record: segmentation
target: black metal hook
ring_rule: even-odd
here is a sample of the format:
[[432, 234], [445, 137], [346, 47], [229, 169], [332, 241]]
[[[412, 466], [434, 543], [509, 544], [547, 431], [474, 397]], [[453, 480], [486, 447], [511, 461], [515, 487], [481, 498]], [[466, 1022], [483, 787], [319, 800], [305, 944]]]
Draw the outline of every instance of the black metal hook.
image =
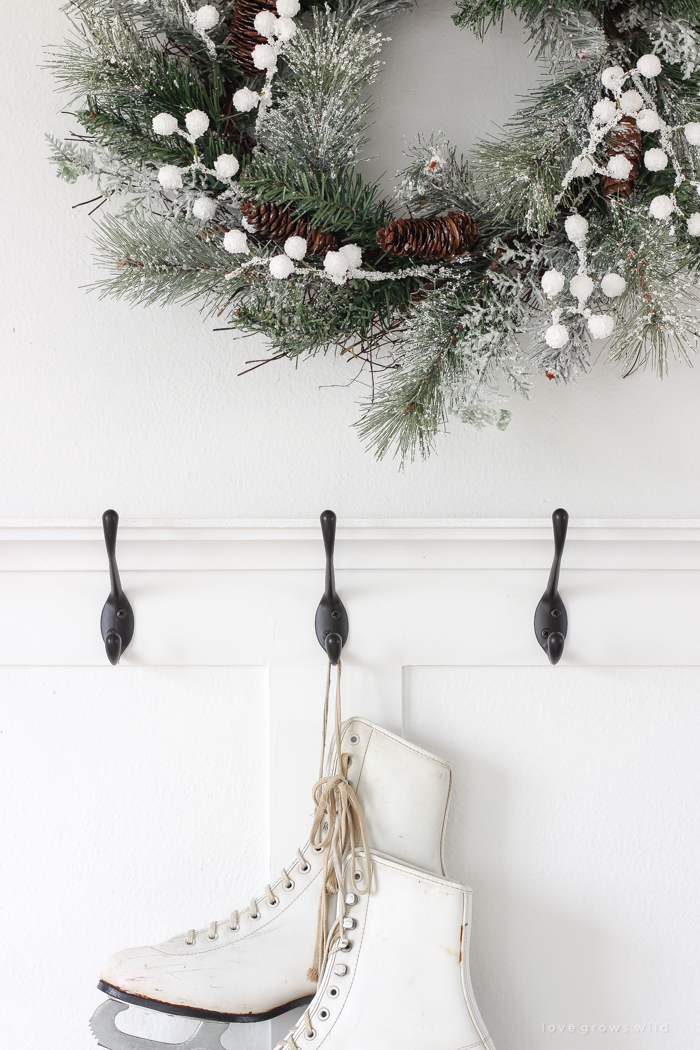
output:
[[563, 602], [558, 592], [559, 572], [567, 531], [569, 515], [566, 510], [559, 508], [552, 515], [555, 552], [547, 587], [536, 609], [534, 621], [535, 634], [539, 643], [547, 654], [551, 664], [557, 664], [562, 656], [568, 627], [567, 613]]
[[101, 614], [101, 632], [105, 645], [107, 657], [112, 665], [118, 664], [121, 655], [132, 640], [134, 629], [134, 615], [131, 606], [122, 589], [116, 559], [116, 542], [119, 517], [115, 510], [106, 510], [102, 517], [103, 529], [109, 564], [111, 590]]
[[347, 612], [335, 589], [334, 564], [333, 559], [337, 516], [332, 510], [326, 510], [320, 515], [320, 520], [326, 555], [325, 591], [317, 609], [315, 619], [316, 635], [320, 644], [325, 650], [332, 665], [337, 665], [343, 647], [347, 642], [349, 627]]

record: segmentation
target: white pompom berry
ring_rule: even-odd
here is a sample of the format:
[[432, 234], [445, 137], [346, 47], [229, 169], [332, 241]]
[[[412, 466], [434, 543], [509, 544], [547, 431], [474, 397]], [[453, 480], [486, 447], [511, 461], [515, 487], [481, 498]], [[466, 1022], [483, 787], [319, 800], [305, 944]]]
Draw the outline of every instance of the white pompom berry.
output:
[[561, 324], [553, 324], [545, 332], [544, 338], [548, 346], [553, 349], [561, 349], [569, 342], [569, 333], [565, 326]]
[[665, 195], [659, 195], [651, 201], [649, 210], [652, 217], [659, 220], [667, 220], [673, 212], [674, 208], [672, 197]]
[[578, 274], [570, 280], [569, 287], [572, 294], [576, 298], [581, 302], [585, 302], [589, 298], [593, 291], [594, 287], [594, 283], [590, 276], [583, 274]]
[[281, 254], [270, 259], [269, 265], [270, 273], [275, 279], [282, 280], [288, 278], [290, 274], [294, 271], [294, 264], [291, 258], [285, 254]]
[[616, 154], [610, 158], [606, 167], [606, 171], [607, 175], [616, 180], [626, 180], [632, 171], [633, 165], [629, 158], [623, 154]]
[[232, 254], [250, 254], [246, 235], [242, 230], [232, 229], [227, 232], [223, 239], [223, 246], [226, 251]]
[[235, 156], [231, 154], [221, 154], [214, 162], [214, 168], [217, 174], [220, 178], [228, 180], [233, 178], [238, 172], [240, 167], [239, 162]]
[[647, 78], [652, 78], [658, 76], [661, 71], [661, 62], [657, 55], [653, 54], [647, 54], [640, 57], [637, 63], [637, 68], [642, 75]]
[[700, 213], [696, 212], [689, 216], [687, 222], [687, 231], [690, 236], [696, 237], [700, 236]]
[[208, 115], [200, 110], [196, 109], [188, 112], [185, 116], [185, 123], [190, 136], [195, 139], [199, 138], [208, 130], [210, 122]]
[[593, 118], [599, 124], [605, 124], [612, 120], [618, 111], [616, 103], [610, 99], [604, 98], [597, 101], [593, 108]]
[[621, 93], [619, 103], [621, 111], [626, 115], [633, 115], [643, 108], [644, 102], [642, 95], [637, 91], [633, 89]]
[[602, 70], [601, 79], [604, 87], [610, 90], [615, 90], [625, 76], [624, 70], [619, 66], [612, 66]]
[[627, 286], [626, 280], [619, 274], [612, 272], [605, 275], [601, 282], [601, 288], [604, 294], [609, 298], [616, 298], [623, 294]]
[[589, 157], [583, 157], [577, 163], [573, 171], [573, 176], [577, 178], [583, 178], [589, 176], [594, 170], [594, 165]]
[[277, 19], [273, 12], [266, 10], [258, 12], [254, 19], [254, 26], [259, 35], [268, 38], [273, 37], [277, 23]]
[[280, 17], [293, 18], [300, 12], [300, 5], [299, 0], [276, 0], [276, 5], [277, 11]]
[[339, 251], [328, 251], [324, 259], [324, 268], [331, 278], [337, 283], [343, 283], [349, 267], [348, 259]]
[[219, 22], [219, 13], [216, 7], [210, 3], [196, 10], [194, 17], [194, 24], [197, 30], [201, 32], [210, 32]]
[[233, 96], [233, 103], [234, 109], [239, 112], [249, 112], [258, 106], [260, 101], [260, 95], [247, 87], [243, 87], [235, 92]]
[[564, 274], [555, 269], [551, 269], [543, 274], [541, 281], [541, 286], [544, 293], [552, 299], [561, 292], [565, 285], [566, 279]]
[[568, 239], [576, 245], [582, 244], [585, 240], [588, 229], [588, 221], [582, 216], [576, 213], [569, 216], [565, 221], [565, 229]]
[[643, 132], [654, 132], [659, 130], [662, 122], [660, 117], [656, 111], [649, 109], [642, 109], [635, 117], [638, 128]]
[[277, 57], [274, 48], [268, 44], [257, 44], [252, 51], [252, 58], [254, 66], [258, 69], [272, 71], [276, 69], [277, 63]]
[[182, 169], [174, 165], [165, 165], [158, 170], [158, 180], [163, 189], [167, 191], [172, 191], [182, 189], [183, 184], [182, 179]]
[[293, 38], [297, 31], [297, 26], [293, 19], [286, 17], [280, 17], [277, 21], [275, 29], [275, 34], [277, 38], [283, 41], [288, 41]]
[[170, 136], [176, 133], [178, 126], [178, 119], [168, 113], [162, 112], [153, 117], [152, 122], [152, 127], [155, 134], [165, 136]]
[[700, 146], [700, 123], [695, 122], [686, 123], [684, 130], [685, 136], [690, 145]]
[[202, 221], [207, 221], [212, 220], [215, 216], [217, 208], [216, 201], [203, 195], [194, 202], [192, 210], [194, 216]]
[[665, 169], [668, 163], [668, 156], [661, 148], [654, 148], [646, 151], [644, 155], [644, 164], [647, 169], [651, 171], [659, 171]]
[[308, 247], [306, 239], [298, 236], [291, 236], [284, 241], [284, 251], [291, 259], [301, 261], [307, 253]]
[[339, 252], [346, 260], [350, 269], [360, 269], [362, 262], [362, 250], [357, 244], [348, 244], [343, 246], [339, 250]]
[[592, 314], [588, 319], [587, 323], [590, 334], [595, 339], [604, 339], [609, 338], [613, 331], [615, 326], [615, 320], [614, 316], [607, 314]]

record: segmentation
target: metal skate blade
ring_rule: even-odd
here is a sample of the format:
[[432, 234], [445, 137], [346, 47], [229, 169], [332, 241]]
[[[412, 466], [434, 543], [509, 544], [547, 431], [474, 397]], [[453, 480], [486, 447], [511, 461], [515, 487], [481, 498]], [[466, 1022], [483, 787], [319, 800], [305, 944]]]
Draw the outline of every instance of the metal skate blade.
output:
[[89, 1022], [91, 1030], [98, 1044], [108, 1050], [222, 1050], [221, 1037], [228, 1027], [227, 1022], [202, 1021], [194, 1035], [185, 1041], [176, 1043], [158, 1041], [124, 1033], [116, 1027], [115, 1020], [118, 1014], [129, 1008], [129, 1004], [110, 998], [100, 1004], [93, 1014]]

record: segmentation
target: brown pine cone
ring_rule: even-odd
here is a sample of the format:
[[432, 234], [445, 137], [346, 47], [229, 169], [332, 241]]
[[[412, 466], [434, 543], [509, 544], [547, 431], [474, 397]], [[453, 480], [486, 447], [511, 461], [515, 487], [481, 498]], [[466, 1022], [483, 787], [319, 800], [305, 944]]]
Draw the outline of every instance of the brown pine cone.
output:
[[296, 220], [287, 209], [275, 203], [259, 203], [253, 200], [246, 200], [241, 203], [241, 212], [245, 219], [260, 234], [281, 243], [291, 236], [297, 236], [306, 239], [309, 253], [313, 255], [324, 255], [328, 251], [339, 249], [336, 234], [325, 232], [321, 226], [310, 229], [309, 219], [303, 217]]
[[254, 20], [257, 14], [263, 11], [270, 11], [276, 14], [276, 5], [275, 0], [236, 0], [232, 18], [229, 24], [229, 38], [231, 42], [237, 63], [245, 75], [252, 78], [260, 75], [262, 71], [256, 68], [251, 57], [253, 49], [257, 44], [264, 44], [269, 42], [257, 32], [254, 26]]
[[478, 247], [481, 243], [478, 234], [478, 225], [472, 217], [462, 212], [451, 212], [444, 216], [424, 218], [395, 219], [377, 231], [377, 242], [384, 252], [405, 257], [448, 260], [467, 253]]
[[623, 155], [632, 163], [632, 168], [627, 178], [622, 180], [616, 179], [606, 175], [601, 177], [600, 186], [601, 195], [608, 202], [616, 198], [620, 200], [626, 200], [631, 196], [641, 165], [642, 156], [641, 141], [641, 133], [633, 116], [623, 116], [618, 124], [611, 132], [605, 146], [608, 159], [616, 155]]

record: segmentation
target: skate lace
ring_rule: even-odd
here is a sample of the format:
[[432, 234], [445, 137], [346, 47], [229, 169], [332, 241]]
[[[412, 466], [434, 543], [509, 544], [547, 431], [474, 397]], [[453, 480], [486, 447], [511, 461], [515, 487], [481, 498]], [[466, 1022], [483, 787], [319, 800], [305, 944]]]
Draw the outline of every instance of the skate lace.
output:
[[339, 894], [342, 883], [342, 866], [346, 855], [352, 877], [356, 883], [356, 849], [361, 845], [364, 851], [363, 864], [365, 870], [364, 889], [357, 888], [358, 893], [369, 893], [372, 876], [372, 866], [362, 811], [354, 790], [347, 778], [348, 756], [341, 751], [341, 660], [337, 663], [335, 705], [335, 748], [339, 764], [339, 772], [323, 776], [331, 679], [331, 665], [329, 660], [326, 682], [321, 757], [319, 776], [312, 793], [316, 809], [309, 840], [314, 848], [323, 850], [323, 879], [318, 911], [316, 939], [312, 964], [306, 974], [308, 981], [317, 982], [324, 968], [331, 946], [340, 935], [345, 905], [342, 897], [338, 897], [338, 918], [329, 939], [328, 932], [328, 898]]
[[[238, 909], [231, 912], [227, 926], [230, 931], [234, 932], [238, 930], [240, 925]], [[264, 889], [264, 894], [270, 906], [275, 907], [279, 902], [272, 889], [271, 884], [267, 884]], [[300, 849], [297, 849], [297, 857], [299, 865], [299, 871], [304, 874], [310, 871], [310, 866]], [[283, 887], [288, 890], [293, 889], [294, 883], [286, 868], [281, 868], [281, 874]], [[215, 940], [220, 923], [216, 920], [209, 924], [207, 935], [207, 940]], [[256, 898], [251, 898], [249, 909], [251, 919], [256, 920], [260, 915]], [[195, 943], [196, 935], [196, 929], [190, 929], [186, 935], [185, 942], [189, 947]]]
[[[285, 1046], [289, 1050], [300, 1050], [300, 1049], [294, 1038], [294, 1033], [292, 1030], [285, 1038], [285, 1039], [276, 1045], [275, 1050], [284, 1050]], [[305, 1031], [307, 1038], [312, 1039], [316, 1034], [311, 1024], [310, 1011], [306, 1010], [302, 1018], [305, 1027]]]

